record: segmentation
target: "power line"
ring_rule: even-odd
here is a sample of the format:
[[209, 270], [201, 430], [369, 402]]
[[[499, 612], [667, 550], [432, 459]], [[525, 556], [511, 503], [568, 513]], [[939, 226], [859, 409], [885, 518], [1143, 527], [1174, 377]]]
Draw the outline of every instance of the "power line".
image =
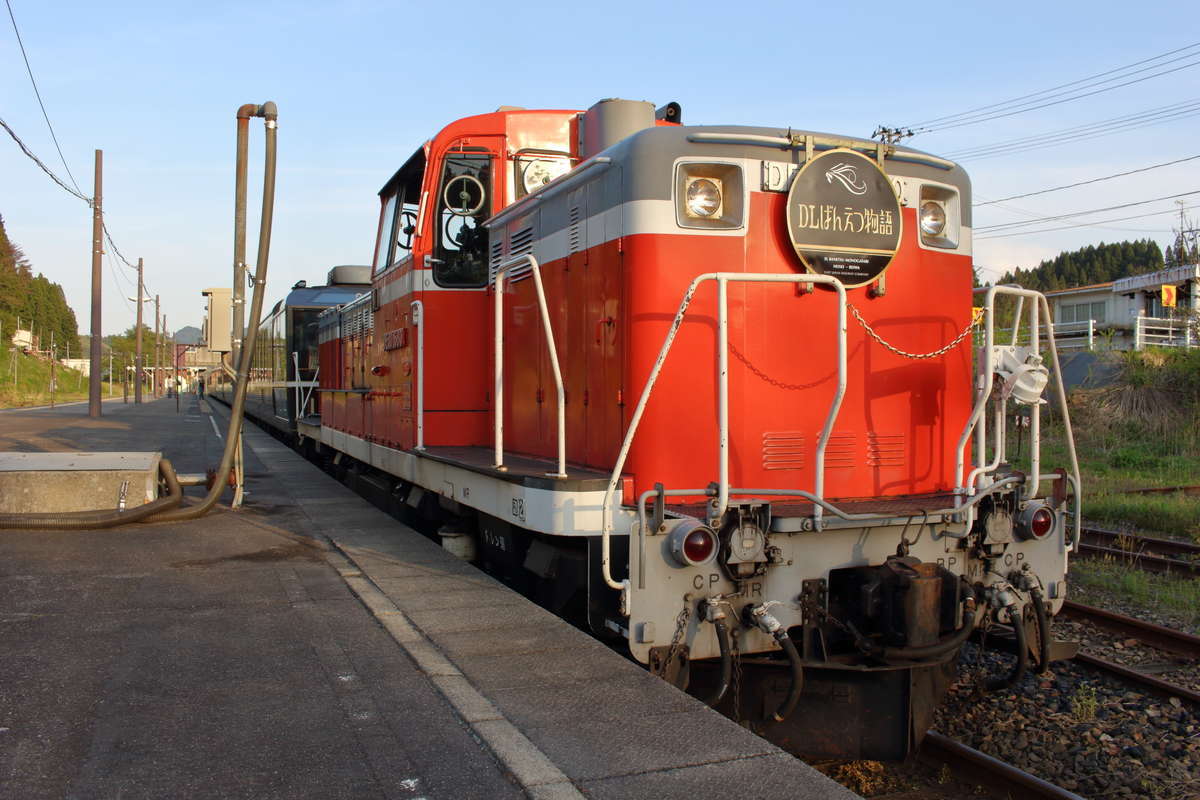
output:
[[1187, 101], [1045, 133], [951, 152], [946, 156], [957, 160], [978, 159], [1018, 152], [1023, 153], [1085, 138], [1092, 140], [1135, 129], [1200, 114], [1200, 98]]
[[[1161, 211], [1094, 222], [1085, 222], [1051, 228], [1026, 231], [1020, 231], [975, 237], [975, 241], [1045, 233], [1084, 227], [1100, 227], [1109, 223], [1178, 213], [1178, 209], [1170, 209]], [[1187, 210], [1195, 209], [1198, 206], [1191, 206]]]
[[23, 152], [41, 168], [51, 179], [66, 191], [76, 197], [91, 205], [93, 200], [80, 192], [68, 186], [56, 175], [32, 152], [3, 119], [0, 119], [0, 124], [19, 146]]
[[15, 19], [10, 0], [5, 0], [14, 31], [26, 66], [29, 77], [54, 143], [64, 167], [73, 185], [78, 193], [82, 195], [82, 191], [79, 187], [71, 172], [63, 154], [41, 96]]
[[[1168, 57], [1200, 48], [1200, 43], [1194, 43], [1140, 61], [1018, 97], [902, 127], [916, 129], [921, 132], [957, 127], [1012, 115], [1078, 99], [1129, 85], [1200, 64], [1200, 60], [1140, 78], [1104, 87], [1103, 84], [1110, 83], [1173, 63], [1195, 57], [1197, 53], [1193, 52], [1163, 61]], [[1143, 65], [1149, 65], [1133, 71], [1128, 71]], [[1090, 92], [1083, 90], [1102, 87]]]
[[[24, 153], [28, 157], [36, 164], [57, 184], [66, 191], [91, 206], [93, 202], [92, 198], [86, 196], [67, 185], [34, 154], [4, 120], [0, 118], [0, 125], [13, 139]], [[102, 225], [105, 237], [112, 250], [127, 267], [136, 270], [136, 266], [131, 263], [120, 251], [107, 227], [107, 222], [103, 220]], [[143, 280], [143, 287], [147, 286]]]
[[995, 225], [978, 227], [975, 231], [988, 233], [1003, 229], [1008, 229], [1025, 226], [1042, 222], [1049, 222], [1081, 216], [1143, 205], [1164, 200], [1168, 200], [1191, 195], [1200, 194], [1200, 189], [1187, 192], [1145, 200], [1083, 211], [1045, 217], [1024, 221], [1005, 223]]
[[1022, 194], [974, 204], [975, 208], [1030, 197], [1105, 181], [1134, 174], [1140, 173], [1193, 160], [1200, 159], [1200, 154], [1193, 156], [1129, 171], [1123, 172], [1066, 185]]

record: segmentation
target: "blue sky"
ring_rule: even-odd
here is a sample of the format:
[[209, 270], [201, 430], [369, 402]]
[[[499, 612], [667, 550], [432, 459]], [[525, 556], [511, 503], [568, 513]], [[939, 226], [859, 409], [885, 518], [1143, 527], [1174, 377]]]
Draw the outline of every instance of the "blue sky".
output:
[[[66, 2], [10, 0], [46, 106], [71, 170], [86, 194], [91, 194], [93, 150], [105, 150], [105, 216], [119, 248], [130, 260], [145, 257], [147, 286], [161, 295], [171, 329], [201, 322], [201, 288], [228, 284], [231, 274], [234, 112], [241, 103], [275, 100], [280, 108], [280, 174], [269, 283], [271, 302], [298, 279], [319, 280], [333, 263], [369, 263], [376, 221], [378, 188], [417, 146], [448, 121], [505, 105], [582, 109], [604, 96], [682, 103], [685, 122], [790, 126], [840, 134], [869, 135], [878, 124], [907, 125], [1049, 88], [1200, 42], [1193, 3], [1086, 3], [910, 3], [874, 7], [762, 2], [551, 4], [328, 2]], [[1108, 136], [1077, 136], [1069, 144], [1021, 154], [961, 160], [972, 176], [978, 203], [1197, 155], [1197, 115]], [[0, 215], [37, 270], [63, 285], [86, 333], [90, 262], [90, 210], [56, 186], [0, 132]], [[1200, 65], [1080, 100], [993, 121], [921, 134], [908, 143], [942, 155], [1142, 112], [1200, 97]], [[1120, 204], [1200, 189], [1200, 159], [1123, 178], [976, 210], [976, 227]], [[1043, 234], [976, 240], [976, 263], [987, 271], [1030, 266], [1063, 250], [1103, 241], [1150, 237], [1166, 245], [1179, 218], [1170, 214]], [[66, 177], [30, 85], [6, 11], [0, 11], [0, 115], [54, 171]], [[105, 267], [104, 332], [118, 332], [132, 325], [132, 274], [113, 257]], [[1169, 200], [1108, 214], [1115, 218], [1175, 208]], [[252, 160], [251, 209], [255, 209], [261, 170]], [[261, 122], [252, 127], [252, 155], [261, 155]], [[252, 213], [250, 258], [258, 225]]]

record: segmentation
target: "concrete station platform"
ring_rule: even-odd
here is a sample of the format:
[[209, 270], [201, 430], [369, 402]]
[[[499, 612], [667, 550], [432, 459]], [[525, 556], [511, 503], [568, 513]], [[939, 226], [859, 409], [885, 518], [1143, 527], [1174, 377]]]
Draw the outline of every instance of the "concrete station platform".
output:
[[[245, 436], [249, 490], [245, 509], [183, 523], [134, 525], [106, 531], [56, 532], [0, 531], [0, 796], [41, 797], [468, 798], [854, 798], [852, 793], [556, 618], [367, 503], [274, 438], [249, 425]], [[102, 419], [88, 419], [85, 405], [0, 413], [0, 451], [162, 451], [181, 472], [200, 472], [219, 461], [227, 410], [189, 396], [143, 404], [105, 403]]]

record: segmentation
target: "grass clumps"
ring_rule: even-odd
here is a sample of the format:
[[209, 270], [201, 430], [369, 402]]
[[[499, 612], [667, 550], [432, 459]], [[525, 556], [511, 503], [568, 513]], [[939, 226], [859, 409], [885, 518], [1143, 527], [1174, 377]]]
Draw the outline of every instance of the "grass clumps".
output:
[[[1200, 485], [1200, 350], [1176, 349], [1110, 353], [1115, 379], [1104, 387], [1074, 390], [1070, 397], [1070, 412], [1083, 483], [1084, 517], [1093, 523], [1122, 526], [1200, 540], [1200, 496], [1181, 493], [1157, 494], [1130, 494], [1130, 489]], [[1063, 425], [1052, 404], [1043, 417], [1043, 465], [1068, 464]]]

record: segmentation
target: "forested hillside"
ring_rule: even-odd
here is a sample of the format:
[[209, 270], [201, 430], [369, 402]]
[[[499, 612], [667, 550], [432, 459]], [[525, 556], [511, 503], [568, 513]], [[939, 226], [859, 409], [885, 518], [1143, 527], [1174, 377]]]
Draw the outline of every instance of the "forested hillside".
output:
[[1124, 277], [1156, 271], [1164, 267], [1163, 253], [1156, 242], [1148, 239], [1108, 244], [1091, 245], [1075, 251], [1063, 252], [1051, 260], [1042, 261], [1038, 266], [1027, 270], [1018, 268], [1003, 275], [998, 283], [1015, 283], [1027, 288], [1045, 291], [1109, 282]]
[[72, 309], [68, 306], [61, 285], [51, 282], [40, 273], [34, 276], [32, 266], [20, 248], [9, 239], [0, 216], [0, 331], [5, 346], [10, 341], [20, 319], [22, 327], [28, 329], [33, 326], [34, 334], [40, 338], [40, 348], [48, 348], [52, 335], [60, 356], [64, 356], [69, 343], [72, 355], [81, 354], [76, 317]]

